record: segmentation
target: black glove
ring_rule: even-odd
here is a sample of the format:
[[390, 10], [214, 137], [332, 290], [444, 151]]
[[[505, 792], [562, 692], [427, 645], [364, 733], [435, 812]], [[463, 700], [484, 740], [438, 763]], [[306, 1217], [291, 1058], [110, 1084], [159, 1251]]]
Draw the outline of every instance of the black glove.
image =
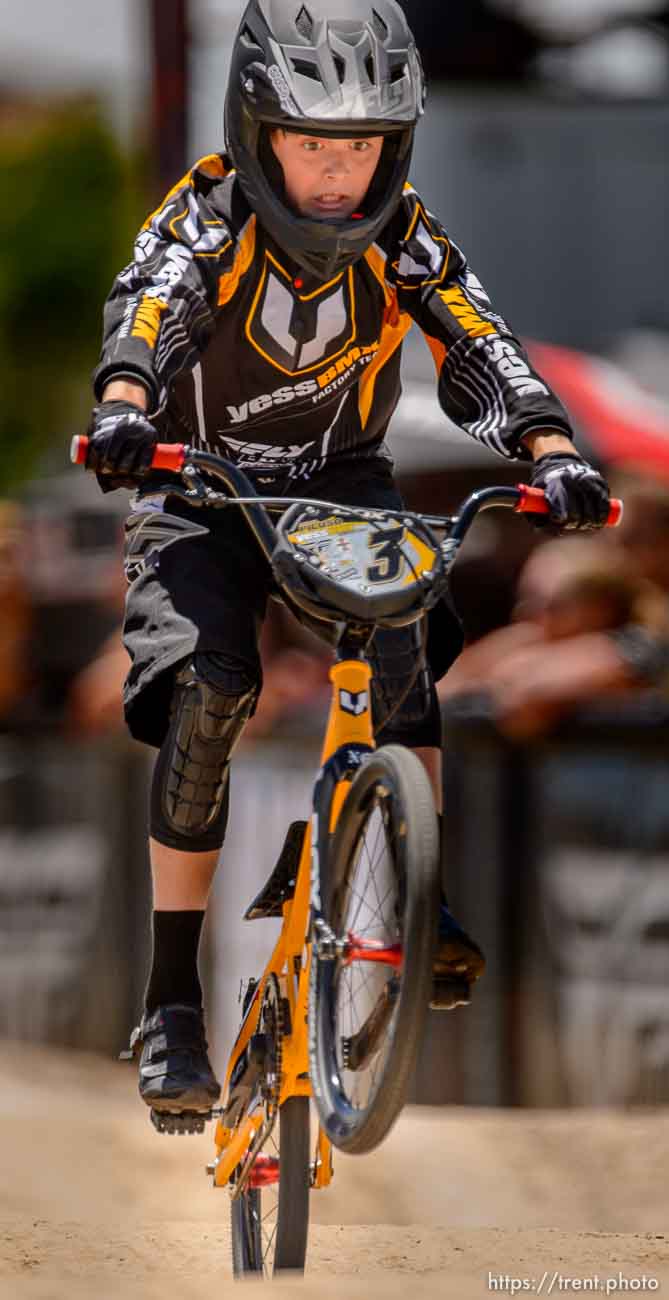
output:
[[604, 526], [609, 515], [610, 501], [608, 485], [600, 473], [575, 453], [557, 452], [543, 455], [534, 463], [530, 486], [544, 489], [551, 513], [544, 517], [535, 515], [529, 516], [534, 525], [541, 528], [551, 524], [558, 527], [560, 531], [573, 530], [595, 530]]
[[157, 441], [157, 434], [151, 422], [139, 408], [130, 402], [115, 399], [105, 401], [94, 408], [88, 430], [89, 443], [86, 464], [88, 469], [95, 469], [102, 492], [108, 492], [120, 487], [134, 487], [150, 468]]

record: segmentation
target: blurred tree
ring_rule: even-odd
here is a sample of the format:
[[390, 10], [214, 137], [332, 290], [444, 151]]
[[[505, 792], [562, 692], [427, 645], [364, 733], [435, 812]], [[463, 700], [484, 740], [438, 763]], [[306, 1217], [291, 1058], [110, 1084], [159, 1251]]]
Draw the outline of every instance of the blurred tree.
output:
[[0, 279], [0, 374], [2, 378], [0, 410], [0, 494], [27, 477], [50, 446], [54, 449], [53, 464], [66, 466], [68, 432], [79, 429], [91, 397], [87, 379], [97, 357], [101, 306], [118, 267], [129, 260], [131, 241], [146, 208], [133, 163], [123, 157], [93, 102], [80, 100], [48, 109], [12, 102], [0, 103]]

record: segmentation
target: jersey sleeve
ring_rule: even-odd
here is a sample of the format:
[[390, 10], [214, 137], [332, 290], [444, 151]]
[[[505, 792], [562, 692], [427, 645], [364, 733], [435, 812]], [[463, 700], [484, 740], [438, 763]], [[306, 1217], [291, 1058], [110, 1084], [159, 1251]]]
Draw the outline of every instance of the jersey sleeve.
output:
[[216, 203], [215, 192], [226, 175], [222, 156], [216, 155], [202, 159], [171, 191], [142, 227], [134, 246], [134, 260], [117, 276], [105, 305], [101, 360], [94, 374], [94, 390], [99, 400], [106, 383], [115, 376], [136, 377], [148, 387], [154, 410], [162, 406], [172, 383], [179, 374], [191, 368], [207, 345], [214, 328], [221, 276], [234, 257], [235, 245], [229, 227]]
[[468, 434], [506, 458], [532, 459], [520, 439], [534, 430], [547, 429], [573, 437], [568, 415], [556, 395], [532, 366], [524, 349], [503, 318], [493, 308], [484, 288], [468, 266], [466, 258], [426, 208], [414, 190], [408, 186], [388, 250], [387, 277], [396, 290], [400, 311], [409, 314], [422, 330], [436, 363], [440, 404], [445, 413]]

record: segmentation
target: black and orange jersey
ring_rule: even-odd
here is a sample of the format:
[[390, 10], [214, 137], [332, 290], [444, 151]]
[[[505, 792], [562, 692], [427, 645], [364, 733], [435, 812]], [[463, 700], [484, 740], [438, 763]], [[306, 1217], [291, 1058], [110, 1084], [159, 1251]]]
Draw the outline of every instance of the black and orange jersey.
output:
[[114, 374], [138, 377], [148, 386], [161, 437], [216, 450], [248, 471], [304, 477], [344, 457], [378, 455], [401, 392], [400, 365], [402, 341], [415, 322], [422, 329], [436, 362], [440, 403], [451, 420], [504, 457], [529, 456], [519, 440], [534, 429], [549, 429], [571, 435], [567, 414], [489, 300], [461, 253], [409, 184], [401, 204], [382, 236], [357, 263], [325, 284], [309, 277], [289, 261], [257, 221], [223, 155], [213, 155], [198, 162], [146, 222], [136, 241], [133, 262], [117, 277], [106, 305], [102, 359], [94, 377], [97, 396]]

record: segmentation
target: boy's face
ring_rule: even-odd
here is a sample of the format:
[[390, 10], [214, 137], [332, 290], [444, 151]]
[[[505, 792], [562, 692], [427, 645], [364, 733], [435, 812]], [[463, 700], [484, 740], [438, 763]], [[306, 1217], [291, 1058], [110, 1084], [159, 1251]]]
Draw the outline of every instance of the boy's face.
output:
[[287, 198], [300, 215], [314, 219], [347, 219], [358, 210], [367, 193], [382, 153], [383, 136], [349, 139], [338, 139], [306, 135], [275, 129], [271, 134], [272, 148], [283, 169]]

